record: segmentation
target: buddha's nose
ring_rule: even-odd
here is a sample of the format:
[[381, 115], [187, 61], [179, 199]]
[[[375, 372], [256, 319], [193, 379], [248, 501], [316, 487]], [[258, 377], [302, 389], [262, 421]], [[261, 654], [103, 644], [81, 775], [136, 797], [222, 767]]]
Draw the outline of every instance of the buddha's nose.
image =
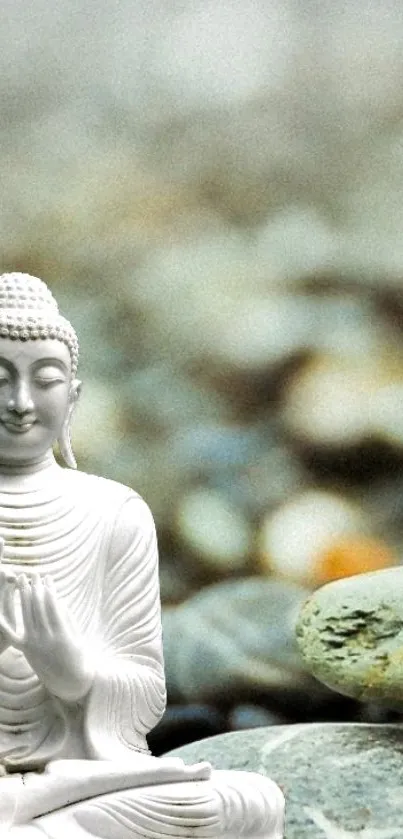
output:
[[13, 393], [8, 405], [9, 409], [19, 414], [23, 414], [31, 412], [34, 410], [34, 405], [29, 386], [26, 382], [21, 381], [16, 384]]

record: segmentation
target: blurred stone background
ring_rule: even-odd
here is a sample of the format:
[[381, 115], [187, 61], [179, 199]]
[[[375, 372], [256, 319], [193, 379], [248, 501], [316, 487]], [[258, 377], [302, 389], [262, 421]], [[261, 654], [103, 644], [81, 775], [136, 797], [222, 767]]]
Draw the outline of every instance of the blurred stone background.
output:
[[156, 517], [161, 551], [161, 579], [170, 709], [152, 744], [158, 751], [205, 734], [262, 724], [313, 719], [391, 719], [389, 712], [340, 699], [310, 679], [293, 644], [293, 627], [298, 609], [310, 590], [330, 579], [401, 562], [403, 554], [403, 245], [401, 222], [403, 191], [403, 15], [400, 3], [382, 0], [354, 3], [302, 0], [97, 0], [29, 0], [3, 0], [0, 11], [1, 184], [0, 270], [24, 270], [47, 280], [81, 337], [84, 392], [73, 430], [79, 467], [131, 485], [146, 498]]

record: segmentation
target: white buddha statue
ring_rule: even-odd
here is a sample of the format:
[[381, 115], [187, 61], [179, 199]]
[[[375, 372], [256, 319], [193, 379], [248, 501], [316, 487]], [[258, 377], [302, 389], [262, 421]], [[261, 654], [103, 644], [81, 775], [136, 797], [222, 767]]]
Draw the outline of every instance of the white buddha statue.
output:
[[[245, 837], [279, 839], [283, 836], [284, 797], [275, 783], [256, 773], [213, 771], [208, 763], [188, 766], [178, 759], [151, 757], [145, 737], [161, 718], [166, 705], [161, 631], [157, 547], [153, 518], [145, 502], [133, 491], [114, 482], [75, 471], [68, 426], [81, 388], [77, 379], [78, 343], [73, 327], [59, 314], [56, 302], [42, 281], [21, 273], [0, 275], [0, 801], [0, 837], [12, 839], [136, 839]], [[68, 468], [61, 468], [54, 459], [52, 448], [57, 439]]]

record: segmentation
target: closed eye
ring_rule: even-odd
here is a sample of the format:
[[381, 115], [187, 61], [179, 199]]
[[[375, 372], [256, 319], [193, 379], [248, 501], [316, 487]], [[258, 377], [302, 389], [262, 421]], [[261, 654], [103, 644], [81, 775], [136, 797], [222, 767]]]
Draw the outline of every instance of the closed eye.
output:
[[35, 384], [42, 388], [47, 388], [57, 384], [64, 383], [65, 379], [62, 377], [54, 377], [50, 378], [40, 377], [35, 377]]
[[0, 386], [9, 383], [10, 379], [10, 374], [8, 370], [2, 365], [0, 365]]
[[32, 377], [35, 385], [41, 388], [50, 388], [58, 384], [66, 383], [66, 377], [63, 370], [60, 369], [59, 365], [47, 362], [49, 363], [43, 363], [32, 371]]

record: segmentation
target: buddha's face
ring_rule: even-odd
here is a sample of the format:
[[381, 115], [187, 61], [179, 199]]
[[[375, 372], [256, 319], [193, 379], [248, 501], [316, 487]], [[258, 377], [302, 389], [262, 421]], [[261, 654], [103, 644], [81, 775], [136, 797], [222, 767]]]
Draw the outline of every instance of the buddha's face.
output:
[[59, 436], [64, 421], [74, 396], [74, 384], [71, 380], [71, 363], [69, 351], [66, 345], [58, 340], [29, 340], [24, 342], [7, 338], [0, 338], [0, 462], [7, 465], [20, 464], [29, 464], [40, 460], [51, 448]]

